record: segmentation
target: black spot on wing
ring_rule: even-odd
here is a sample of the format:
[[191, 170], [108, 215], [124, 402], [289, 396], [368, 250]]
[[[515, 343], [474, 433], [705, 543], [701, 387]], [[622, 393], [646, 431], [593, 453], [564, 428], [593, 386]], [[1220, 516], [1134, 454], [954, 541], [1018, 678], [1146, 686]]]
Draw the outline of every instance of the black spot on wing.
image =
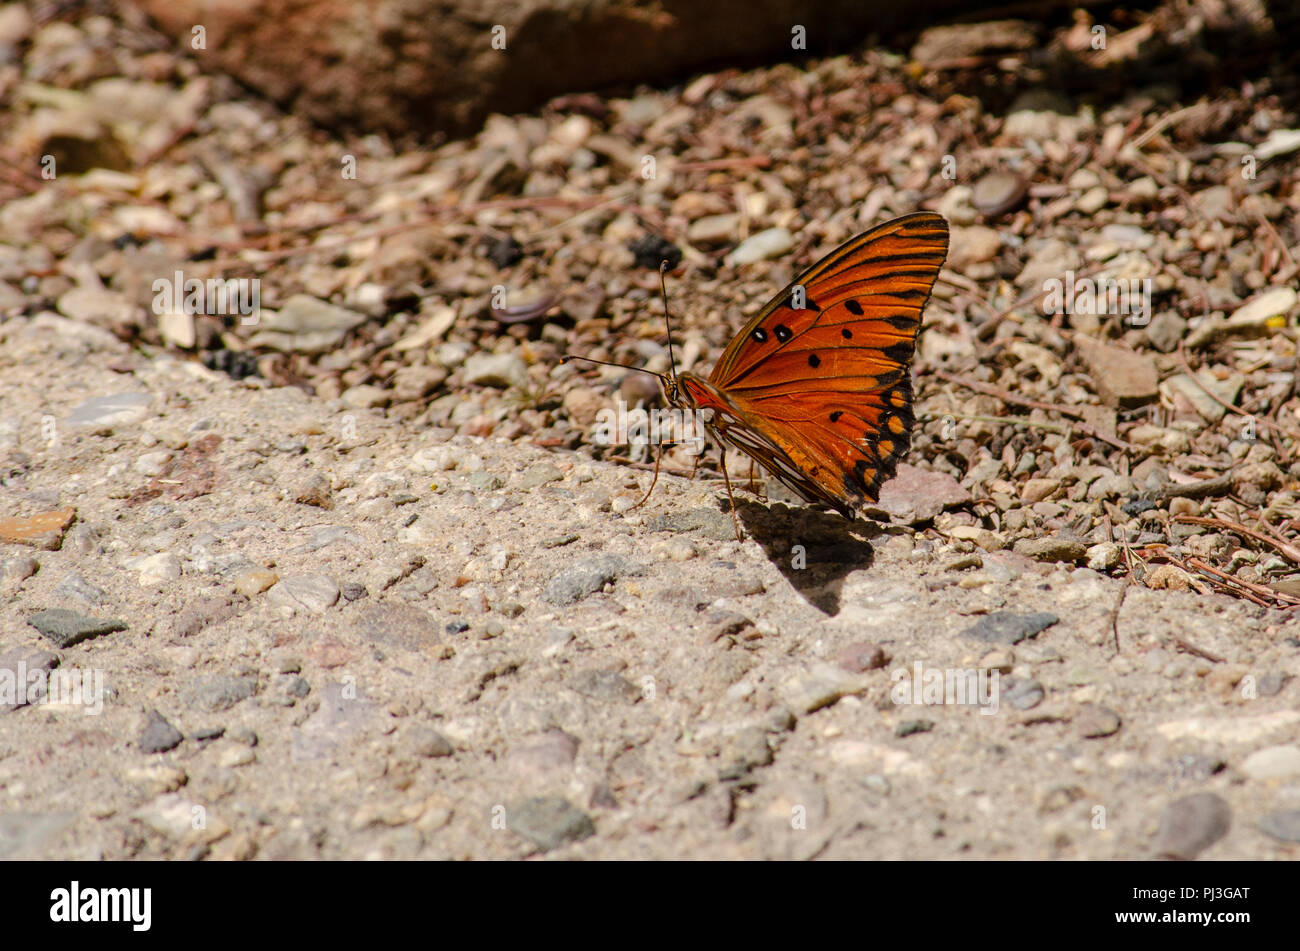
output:
[[821, 362], [819, 357], [815, 354], [810, 354], [808, 358], [809, 367], [816, 368], [819, 366]]
[[842, 337], [845, 339], [852, 339], [853, 335], [851, 330], [847, 328], [843, 328], [841, 331]]
[[892, 344], [886, 347], [882, 348], [881, 352], [891, 361], [901, 364], [906, 364], [911, 360], [914, 350], [914, 343], [909, 340]]
[[889, 296], [900, 298], [907, 300], [918, 300], [923, 301], [928, 298], [930, 291], [927, 289], [911, 288], [907, 289], [890, 289]]
[[789, 341], [793, 335], [792, 330], [783, 324], [779, 324], [774, 328], [774, 332], [778, 340], [783, 343]]
[[761, 327], [759, 327], [752, 332], [751, 337], [757, 342], [761, 343], [765, 342], [768, 338], [767, 332]]
[[845, 306], [850, 312], [856, 316], [862, 316], [864, 312], [863, 308], [858, 301], [851, 299], [846, 301], [845, 302]]

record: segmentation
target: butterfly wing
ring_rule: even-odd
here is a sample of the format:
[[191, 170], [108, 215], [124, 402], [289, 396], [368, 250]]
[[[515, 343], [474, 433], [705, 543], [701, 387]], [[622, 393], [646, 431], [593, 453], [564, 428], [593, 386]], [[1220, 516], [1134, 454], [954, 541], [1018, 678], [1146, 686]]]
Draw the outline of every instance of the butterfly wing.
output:
[[[922, 312], [948, 251], [948, 223], [938, 214], [922, 212], [895, 219], [857, 236], [809, 268], [772, 299], [731, 342], [703, 388], [698, 381], [684, 388], [698, 406], [712, 408], [729, 426], [726, 441], [747, 452], [805, 499], [823, 499], [842, 511], [878, 497], [880, 485], [892, 475], [909, 446], [913, 420], [910, 369]], [[746, 439], [760, 447], [757, 452], [743, 444]]]
[[839, 483], [830, 479], [830, 488], [817, 479], [826, 464], [825, 459], [820, 462], [795, 439], [782, 432], [783, 426], [764, 425], [749, 418], [733, 405], [729, 398], [706, 381], [689, 374], [681, 374], [680, 383], [685, 405], [700, 411], [709, 431], [720, 444], [738, 449], [755, 460], [804, 500], [810, 502], [823, 502], [835, 508], [847, 517], [852, 517], [852, 509], [844, 497]]

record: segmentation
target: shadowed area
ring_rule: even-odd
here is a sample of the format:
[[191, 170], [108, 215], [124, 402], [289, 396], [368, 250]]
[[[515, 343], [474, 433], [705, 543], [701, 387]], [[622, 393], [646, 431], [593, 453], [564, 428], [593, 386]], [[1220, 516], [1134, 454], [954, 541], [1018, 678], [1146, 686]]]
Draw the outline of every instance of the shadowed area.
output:
[[[762, 547], [766, 555], [807, 602], [830, 617], [837, 616], [841, 607], [841, 592], [845, 577], [854, 570], [870, 567], [874, 558], [874, 550], [870, 542], [861, 536], [865, 533], [878, 534], [882, 527], [868, 522], [847, 520], [838, 514], [804, 505], [793, 507], [779, 502], [769, 505], [737, 497], [737, 514], [746, 533]], [[726, 510], [727, 502], [723, 499], [721, 505]]]

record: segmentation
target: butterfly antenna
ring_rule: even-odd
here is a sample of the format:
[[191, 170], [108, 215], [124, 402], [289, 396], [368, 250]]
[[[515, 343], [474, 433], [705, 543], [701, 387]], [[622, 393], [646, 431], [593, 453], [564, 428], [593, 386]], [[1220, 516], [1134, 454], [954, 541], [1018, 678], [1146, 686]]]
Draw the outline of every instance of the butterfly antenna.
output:
[[666, 327], [672, 380], [677, 380], [674, 350], [673, 346], [666, 288], [666, 273], [669, 268], [669, 261], [663, 260], [660, 267], [661, 289], [665, 312], [665, 323]]
[[637, 367], [575, 355], [565, 355], [559, 361], [560, 365], [575, 360], [580, 360], [594, 364], [610, 366], [632, 371], [646, 373], [662, 380], [664, 376], [648, 369]]

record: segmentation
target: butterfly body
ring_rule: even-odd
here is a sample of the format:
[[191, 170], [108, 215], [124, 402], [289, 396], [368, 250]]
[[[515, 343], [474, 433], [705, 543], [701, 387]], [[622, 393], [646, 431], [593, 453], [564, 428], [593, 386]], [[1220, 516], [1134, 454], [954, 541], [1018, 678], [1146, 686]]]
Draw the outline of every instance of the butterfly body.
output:
[[825, 503], [848, 517], [864, 503], [877, 501], [881, 484], [891, 477], [908, 449], [913, 421], [910, 369], [922, 311], [948, 251], [948, 223], [938, 214], [922, 212], [892, 220], [852, 239], [802, 273], [762, 308], [732, 340], [707, 379], [687, 372], [663, 379], [667, 401], [678, 408], [696, 411], [715, 441], [745, 453], [805, 501]]

